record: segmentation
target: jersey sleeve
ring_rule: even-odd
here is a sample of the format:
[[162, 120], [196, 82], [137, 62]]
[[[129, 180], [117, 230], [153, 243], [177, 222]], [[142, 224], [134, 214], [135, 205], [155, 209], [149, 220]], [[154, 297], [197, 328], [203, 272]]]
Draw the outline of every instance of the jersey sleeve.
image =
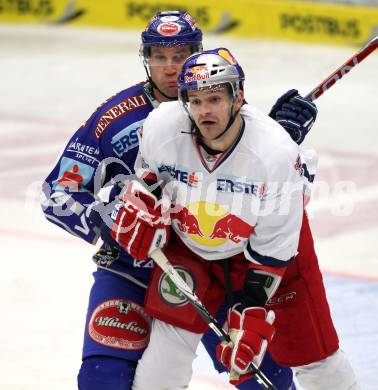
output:
[[[159, 109], [156, 109], [150, 113], [144, 122], [142, 127], [138, 130], [139, 146], [139, 150], [134, 167], [136, 176], [140, 179], [148, 183], [158, 182], [158, 171], [157, 164], [155, 160], [154, 156], [156, 156], [156, 145], [154, 149], [154, 143], [159, 142], [154, 135], [156, 112]], [[155, 133], [159, 130], [155, 129]]]
[[95, 244], [100, 234], [99, 226], [95, 225], [89, 217], [91, 208], [100, 200], [98, 194], [103, 187], [120, 182], [124, 182], [130, 179], [134, 173], [133, 168], [138, 147], [137, 129], [142, 123], [150, 109], [139, 91], [139, 95], [119, 94], [111, 98], [96, 110], [85, 124], [78, 129], [66, 146], [56, 165], [46, 179], [43, 186], [43, 194], [42, 209], [47, 219], [72, 234], [81, 238], [90, 243]]
[[318, 162], [318, 157], [316, 152], [313, 148], [307, 147], [301, 147], [300, 154], [300, 160], [299, 162], [301, 166], [303, 180], [304, 182], [304, 204], [306, 207], [310, 200], [313, 188]]
[[[47, 219], [72, 234], [82, 238], [86, 241], [95, 244], [99, 236], [99, 230], [88, 217], [90, 208], [98, 200], [95, 180], [100, 162], [105, 158], [99, 141], [91, 132], [92, 124], [95, 118], [92, 118], [78, 130], [69, 141], [57, 163], [44, 182], [42, 194], [43, 198], [42, 204], [42, 209]], [[104, 178], [97, 176], [99, 180], [98, 187], [101, 187]]]
[[303, 213], [303, 182], [301, 174], [301, 168], [298, 164], [298, 147], [293, 143], [289, 142], [281, 144], [266, 160], [265, 187], [261, 199], [257, 222], [254, 231], [250, 236], [244, 252], [247, 259], [257, 265], [272, 267], [286, 267], [292, 258], [296, 256]]

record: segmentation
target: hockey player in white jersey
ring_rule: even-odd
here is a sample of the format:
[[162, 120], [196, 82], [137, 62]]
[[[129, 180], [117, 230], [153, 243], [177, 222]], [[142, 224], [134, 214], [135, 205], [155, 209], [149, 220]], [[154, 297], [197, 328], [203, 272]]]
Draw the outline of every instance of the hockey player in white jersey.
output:
[[[267, 348], [278, 363], [295, 368], [298, 380], [305, 389], [332, 390], [358, 389], [352, 368], [338, 345], [337, 335], [333, 325], [306, 215], [303, 211], [303, 189], [308, 171], [299, 154], [298, 147], [274, 120], [244, 103], [243, 85], [244, 77], [242, 70], [228, 49], [220, 48], [193, 55], [186, 61], [179, 79], [181, 102], [164, 103], [145, 120], [136, 171], [141, 179], [160, 183], [163, 187], [163, 203], [136, 182], [130, 182], [115, 220], [112, 234], [119, 244], [136, 258], [145, 258], [157, 246], [162, 247], [166, 256], [176, 266], [211, 313], [215, 314], [224, 303], [226, 287], [235, 293], [235, 304], [229, 308], [227, 325], [232, 344], [218, 344], [217, 357], [232, 374], [231, 383], [237, 384], [253, 376], [248, 368], [251, 362], [260, 365]], [[138, 365], [133, 389], [184, 389], [190, 381], [192, 360], [206, 325], [189, 304], [182, 299], [159, 269], [155, 268], [146, 299], [146, 310], [155, 317], [150, 342]], [[169, 210], [164, 199], [169, 199]], [[170, 225], [173, 233], [169, 240]]]

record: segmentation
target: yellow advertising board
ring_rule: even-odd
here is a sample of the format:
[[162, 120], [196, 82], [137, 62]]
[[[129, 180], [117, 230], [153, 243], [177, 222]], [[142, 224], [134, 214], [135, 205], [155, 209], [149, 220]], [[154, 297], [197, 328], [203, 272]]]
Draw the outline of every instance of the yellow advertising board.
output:
[[148, 1], [144, 0], [76, 0], [0, 0], [0, 23], [31, 23], [54, 24], [70, 24], [78, 26], [93, 26], [143, 29], [147, 22], [156, 11], [177, 9], [189, 11], [196, 19], [202, 30], [246, 37], [259, 37], [286, 40], [294, 40], [308, 42], [319, 42], [335, 44], [361, 44], [373, 36], [378, 34], [378, 8], [352, 6], [336, 4], [278, 0], [240, 0], [232, 2], [224, 0], [191, 1], [175, 0]]

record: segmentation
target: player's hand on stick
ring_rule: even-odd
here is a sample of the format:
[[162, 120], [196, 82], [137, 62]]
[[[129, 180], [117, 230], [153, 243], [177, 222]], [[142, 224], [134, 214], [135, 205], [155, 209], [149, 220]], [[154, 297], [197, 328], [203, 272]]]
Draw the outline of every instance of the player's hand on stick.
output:
[[298, 91], [294, 89], [291, 89], [281, 96], [274, 105], [270, 111], [269, 116], [277, 121], [288, 132], [291, 137], [298, 145], [301, 144], [310, 130], [316, 119], [317, 113], [317, 109], [315, 104], [299, 95]]
[[116, 242], [126, 251], [136, 259], [140, 260], [149, 258], [148, 254], [154, 249], [159, 247], [163, 248], [169, 239], [170, 221], [168, 217], [162, 215], [162, 209], [156, 197], [146, 189], [138, 181], [130, 181], [127, 186], [126, 190], [120, 197], [121, 202], [116, 207], [113, 215], [114, 223], [111, 230], [111, 235]]
[[229, 335], [232, 341], [228, 343], [224, 342], [218, 345], [216, 351], [216, 355], [219, 361], [227, 368], [230, 373], [229, 380], [231, 384], [236, 385], [244, 381], [249, 379], [253, 376], [253, 372], [250, 366], [252, 361], [258, 368], [262, 361], [269, 343], [272, 339], [275, 331], [273, 324], [275, 316], [273, 311], [267, 311], [261, 307], [253, 307], [245, 308], [241, 313], [238, 309], [239, 303], [228, 312], [228, 321]]

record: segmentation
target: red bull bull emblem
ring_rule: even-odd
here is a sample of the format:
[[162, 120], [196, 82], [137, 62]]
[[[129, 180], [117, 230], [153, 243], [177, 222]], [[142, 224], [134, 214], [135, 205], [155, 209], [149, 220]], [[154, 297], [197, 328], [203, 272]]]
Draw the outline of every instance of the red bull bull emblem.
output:
[[204, 235], [200, 229], [198, 220], [196, 216], [190, 212], [188, 208], [183, 207], [180, 211], [171, 215], [171, 219], [177, 221], [177, 225], [180, 231], [189, 235], [197, 235], [203, 237]]
[[186, 83], [190, 83], [194, 81], [198, 81], [207, 79], [211, 76], [210, 75], [209, 71], [206, 65], [198, 65], [190, 68], [190, 70], [188, 71], [184, 77], [184, 82]]
[[218, 220], [215, 224], [212, 232], [210, 235], [210, 239], [217, 239], [222, 238], [227, 239], [227, 238], [236, 243], [238, 243], [243, 239], [247, 239], [253, 230], [253, 227], [252, 227], [241, 219], [232, 214], [228, 214]]
[[238, 245], [242, 241], [247, 239], [253, 231], [253, 227], [242, 219], [228, 212], [218, 204], [209, 203], [204, 201], [200, 201], [181, 208], [180, 211], [171, 214], [172, 223], [177, 228], [179, 232], [183, 233], [199, 244], [206, 246], [217, 246], [225, 244], [228, 240]]

